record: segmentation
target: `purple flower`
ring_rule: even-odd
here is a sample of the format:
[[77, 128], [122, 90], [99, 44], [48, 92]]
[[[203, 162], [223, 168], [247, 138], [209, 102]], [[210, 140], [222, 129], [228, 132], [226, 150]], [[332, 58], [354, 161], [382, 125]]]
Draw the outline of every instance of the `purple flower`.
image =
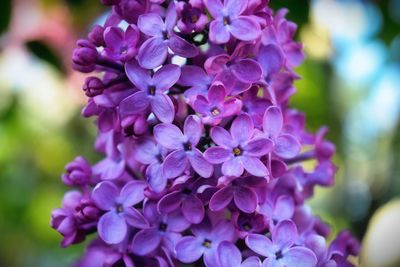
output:
[[157, 118], [163, 122], [172, 122], [174, 118], [175, 112], [174, 106], [169, 96], [165, 94], [178, 80], [181, 74], [180, 68], [178, 66], [170, 64], [162, 67], [151, 77], [150, 72], [140, 67], [136, 61], [131, 61], [126, 64], [126, 72], [130, 80], [139, 90], [139, 91], [124, 99], [120, 104], [120, 112], [123, 117], [134, 114], [140, 114], [146, 111], [146, 109], [150, 106], [152, 111]]
[[258, 197], [256, 192], [256, 188], [264, 186], [265, 179], [256, 177], [248, 176], [250, 177], [237, 178], [232, 180], [228, 185], [224, 185], [214, 194], [210, 200], [209, 206], [212, 211], [219, 211], [223, 209], [228, 206], [233, 199], [235, 204], [238, 209], [246, 213], [251, 213], [255, 211], [257, 207], [258, 203]]
[[226, 90], [223, 84], [219, 82], [215, 82], [209, 89], [207, 98], [202, 95], [198, 95], [196, 99], [193, 104], [194, 110], [202, 115], [202, 121], [206, 124], [216, 125], [220, 123], [223, 118], [231, 116], [237, 114], [241, 109], [241, 101], [235, 97], [226, 99], [227, 95]]
[[242, 255], [238, 248], [232, 243], [227, 241], [224, 241], [220, 243], [218, 247], [219, 263], [221, 267], [261, 267], [261, 262], [259, 258], [254, 256], [247, 258], [242, 264]]
[[181, 185], [179, 189], [173, 188], [174, 191], [168, 194], [161, 198], [158, 204], [158, 209], [161, 213], [165, 214], [173, 212], [180, 208], [185, 219], [191, 223], [196, 224], [200, 223], [204, 219], [205, 213], [204, 205], [202, 201], [198, 197], [196, 193], [196, 182], [191, 184], [185, 184]]
[[280, 157], [286, 159], [293, 158], [299, 153], [301, 149], [301, 145], [293, 135], [289, 134], [282, 133], [283, 123], [283, 116], [280, 108], [276, 106], [270, 106], [266, 111], [263, 118], [263, 129], [268, 138], [272, 140], [274, 144], [274, 153]]
[[297, 238], [297, 232], [296, 225], [291, 221], [287, 220], [279, 223], [272, 232], [272, 240], [263, 235], [257, 234], [250, 234], [246, 239], [246, 243], [249, 248], [260, 255], [267, 257], [263, 263], [263, 267], [276, 266], [288, 266], [311, 267], [316, 266], [317, 260], [315, 255], [311, 250], [304, 247], [297, 246], [293, 246]]
[[98, 223], [98, 232], [101, 238], [108, 244], [116, 244], [122, 242], [128, 233], [128, 224], [137, 228], [144, 228], [148, 226], [148, 223], [141, 213], [132, 206], [140, 202], [144, 199], [144, 189], [146, 184], [140, 181], [132, 181], [126, 184], [120, 191], [114, 183], [107, 181], [98, 184], [94, 189], [92, 195], [93, 200], [98, 207], [106, 212], [100, 219]]
[[210, 30], [209, 37], [211, 41], [220, 44], [227, 43], [230, 39], [231, 34], [236, 38], [243, 41], [252, 41], [258, 38], [261, 34], [260, 25], [250, 16], [241, 15], [246, 9], [248, 1], [246, 0], [225, 0], [222, 5], [221, 0], [205, 0], [204, 2], [208, 10], [214, 19], [210, 24]]
[[194, 98], [195, 100], [197, 95], [202, 94], [207, 94], [208, 89], [212, 82], [212, 78], [205, 72], [203, 68], [193, 65], [186, 65], [182, 67], [182, 74], [178, 82], [179, 85], [190, 87], [184, 93], [185, 98], [189, 99], [190, 104]]
[[168, 178], [174, 178], [182, 174], [189, 165], [201, 176], [205, 178], [210, 177], [213, 172], [213, 166], [204, 159], [202, 154], [199, 149], [196, 148], [202, 134], [203, 129], [200, 120], [197, 116], [191, 115], [185, 121], [183, 129], [183, 133], [176, 125], [164, 123], [154, 126], [154, 137], [158, 143], [164, 147], [173, 151], [166, 158], [164, 162], [163, 171], [164, 175]]
[[92, 176], [92, 170], [90, 165], [86, 159], [80, 156], [78, 156], [70, 163], [66, 165], [65, 170], [66, 168], [66, 173], [62, 176], [62, 180], [66, 185], [73, 186], [80, 186], [87, 185], [90, 183]]
[[109, 27], [105, 29], [104, 34], [105, 49], [103, 50], [106, 52], [107, 56], [115, 60], [127, 61], [133, 58], [137, 53], [137, 45], [140, 36], [137, 27], [134, 25], [129, 25], [125, 32], [119, 27]]
[[143, 164], [147, 165], [145, 174], [148, 181], [152, 189], [156, 192], [160, 192], [164, 190], [167, 184], [167, 178], [162, 174], [163, 162], [165, 157], [167, 153], [167, 151], [153, 141], [146, 139], [141, 142], [135, 147], [134, 156], [136, 160]]
[[195, 236], [185, 236], [177, 243], [176, 248], [177, 258], [184, 263], [191, 263], [197, 261], [203, 254], [204, 258], [204, 262], [207, 267], [213, 267], [218, 266], [218, 245], [224, 241], [233, 241], [235, 238], [235, 230], [231, 223], [224, 220], [222, 220], [213, 226], [206, 222], [192, 226], [191, 230]]
[[181, 32], [187, 33], [191, 33], [192, 31], [196, 32], [200, 32], [204, 29], [208, 22], [208, 18], [204, 12], [204, 6], [201, 0], [189, 0], [189, 3], [181, 2], [177, 3], [178, 12], [180, 16], [180, 18], [177, 23], [177, 26]]
[[165, 23], [159, 15], [155, 13], [150, 13], [141, 15], [138, 20], [138, 26], [141, 32], [151, 37], [143, 43], [139, 50], [138, 59], [139, 64], [144, 68], [151, 69], [158, 67], [164, 62], [167, 57], [169, 48], [177, 55], [188, 58], [195, 57], [198, 53], [197, 47], [189, 43], [177, 35], [174, 31], [174, 27], [177, 21], [177, 13], [175, 7], [175, 5], [172, 1], [168, 8], [165, 20]]
[[172, 253], [173, 253], [176, 243], [181, 237], [180, 233], [189, 227], [190, 223], [185, 220], [179, 212], [172, 213], [167, 215], [166, 214], [162, 215], [158, 213], [156, 204], [151, 202], [147, 202], [144, 208], [144, 214], [146, 218], [150, 223], [150, 227], [139, 231], [134, 237], [132, 243], [132, 250], [135, 254], [143, 256], [147, 255], [157, 249], [161, 245], [165, 249]]
[[293, 198], [287, 195], [282, 195], [274, 200], [269, 197], [260, 207], [259, 212], [264, 215], [266, 219], [268, 219], [270, 226], [274, 226], [281, 221], [290, 219], [294, 216], [295, 204]]
[[260, 157], [269, 153], [272, 148], [272, 144], [270, 140], [262, 137], [254, 137], [253, 134], [254, 126], [250, 117], [246, 114], [242, 114], [233, 121], [230, 132], [219, 126], [216, 126], [211, 129], [211, 138], [218, 146], [208, 148], [204, 154], [205, 158], [212, 164], [222, 164], [222, 173], [227, 176], [231, 176], [238, 177], [243, 174], [244, 169], [254, 176], [266, 177], [268, 174], [268, 170], [262, 162], [261, 163]]

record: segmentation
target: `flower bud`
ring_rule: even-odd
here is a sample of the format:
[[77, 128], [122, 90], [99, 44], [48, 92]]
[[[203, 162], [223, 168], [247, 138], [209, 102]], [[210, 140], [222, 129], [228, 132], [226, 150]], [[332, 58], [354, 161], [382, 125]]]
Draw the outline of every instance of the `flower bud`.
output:
[[73, 186], [81, 186], [89, 184], [91, 179], [92, 173], [91, 167], [87, 161], [87, 160], [80, 156], [78, 156], [70, 163], [66, 165], [66, 173], [62, 175], [62, 180], [66, 185]]
[[99, 25], [95, 25], [92, 29], [88, 35], [88, 39], [92, 42], [97, 46], [102, 46], [106, 45], [104, 43], [103, 33], [104, 35], [104, 27], [103, 27]]
[[88, 97], [93, 97], [99, 95], [103, 92], [104, 88], [105, 87], [103, 82], [99, 78], [95, 77], [87, 77], [83, 86], [83, 89], [85, 93]]
[[77, 70], [78, 71], [86, 73], [92, 72], [95, 68], [96, 62], [98, 58], [98, 51], [97, 51], [95, 46], [90, 42], [86, 40], [79, 40], [77, 43], [78, 47], [74, 50], [72, 57], [73, 68]]

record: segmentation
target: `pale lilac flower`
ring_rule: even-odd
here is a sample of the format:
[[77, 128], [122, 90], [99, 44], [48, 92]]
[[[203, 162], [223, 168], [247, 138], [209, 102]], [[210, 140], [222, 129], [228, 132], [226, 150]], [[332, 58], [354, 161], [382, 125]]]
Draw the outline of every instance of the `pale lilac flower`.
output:
[[115, 60], [119, 60], [124, 62], [129, 60], [136, 56], [138, 50], [137, 45], [140, 37], [138, 28], [134, 24], [127, 27], [125, 33], [121, 28], [117, 27], [109, 27], [105, 29], [104, 34], [105, 49], [104, 50], [107, 56]]
[[190, 166], [200, 175], [205, 178], [210, 177], [213, 172], [213, 166], [204, 159], [200, 150], [196, 148], [202, 134], [203, 128], [199, 118], [197, 116], [191, 115], [185, 121], [183, 129], [183, 133], [178, 127], [172, 124], [163, 123], [155, 126], [154, 131], [154, 137], [159, 144], [166, 148], [173, 150], [165, 159], [163, 168], [164, 174], [167, 178], [174, 178], [182, 174], [185, 169]]
[[108, 244], [116, 244], [122, 242], [128, 233], [128, 225], [138, 228], [143, 228], [147, 227], [148, 223], [141, 213], [137, 209], [133, 208], [134, 205], [140, 202], [144, 199], [144, 189], [146, 184], [140, 181], [132, 181], [126, 184], [120, 191], [114, 183], [107, 181], [98, 184], [93, 190], [92, 197], [95, 203], [98, 207], [106, 212], [100, 219], [98, 223], [98, 232], [101, 238]]
[[205, 0], [204, 2], [208, 10], [214, 19], [210, 24], [210, 28], [209, 37], [211, 41], [220, 44], [227, 43], [230, 39], [231, 34], [236, 38], [243, 41], [252, 41], [258, 38], [261, 34], [260, 25], [250, 16], [242, 15], [246, 9], [248, 2], [247, 0], [225, 0], [222, 4], [221, 0]]
[[216, 126], [211, 129], [211, 138], [218, 146], [208, 148], [204, 154], [205, 158], [212, 164], [222, 164], [222, 173], [227, 176], [233, 176], [237, 177], [243, 174], [244, 169], [251, 174], [257, 176], [264, 177], [268, 175], [268, 170], [262, 162], [261, 163], [260, 157], [269, 153], [272, 148], [272, 144], [270, 140], [262, 137], [254, 137], [253, 134], [254, 125], [250, 117], [246, 114], [242, 114], [233, 121], [230, 132], [219, 126]]
[[218, 248], [218, 252], [219, 260], [220, 267], [261, 267], [261, 262], [259, 258], [254, 256], [247, 258], [242, 264], [242, 255], [237, 246], [232, 243], [227, 241], [224, 241], [219, 244]]
[[136, 61], [131, 61], [126, 64], [126, 72], [130, 80], [139, 90], [139, 91], [124, 99], [120, 104], [120, 111], [122, 116], [125, 117], [132, 114], [139, 114], [145, 111], [150, 106], [155, 116], [163, 122], [172, 122], [174, 118], [175, 112], [174, 106], [169, 96], [165, 94], [178, 80], [181, 74], [180, 68], [178, 66], [170, 64], [162, 67], [152, 76], [150, 75], [150, 71], [144, 69], [139, 66]]
[[316, 266], [317, 260], [315, 254], [308, 248], [297, 246], [293, 246], [297, 238], [297, 230], [295, 224], [291, 221], [287, 220], [279, 223], [272, 232], [272, 239], [260, 234], [250, 234], [246, 239], [246, 243], [249, 248], [258, 254], [266, 257], [263, 263], [263, 267], [283, 267], [287, 266], [310, 267]]
[[161, 65], [167, 57], [169, 48], [176, 54], [183, 57], [190, 58], [195, 56], [199, 53], [197, 47], [189, 43], [174, 32], [174, 27], [177, 21], [177, 13], [175, 7], [175, 5], [172, 1], [168, 8], [165, 21], [156, 13], [148, 13], [140, 16], [138, 22], [138, 26], [141, 32], [151, 37], [143, 43], [139, 50], [138, 61], [143, 68], [152, 69]]

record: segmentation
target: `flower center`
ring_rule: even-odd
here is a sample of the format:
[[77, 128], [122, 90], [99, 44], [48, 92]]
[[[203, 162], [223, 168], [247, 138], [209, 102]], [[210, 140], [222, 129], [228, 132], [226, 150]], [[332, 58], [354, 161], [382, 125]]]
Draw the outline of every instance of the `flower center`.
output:
[[117, 213], [122, 213], [124, 210], [123, 206], [121, 204], [117, 204], [116, 209]]
[[223, 23], [226, 27], [226, 25], [230, 25], [231, 22], [229, 17], [227, 16], [226, 15], [223, 19]]
[[214, 116], [216, 116], [220, 114], [220, 110], [218, 108], [214, 108], [211, 110], [211, 114]]
[[188, 188], [184, 188], [182, 192], [182, 193], [186, 195], [190, 195], [192, 192], [193, 191]]
[[156, 87], [153, 85], [152, 85], [148, 87], [148, 94], [153, 95], [154, 96], [156, 91]]
[[163, 31], [162, 34], [163, 39], [166, 40], [169, 38], [168, 33], [167, 31]]
[[162, 222], [159, 224], [159, 230], [163, 232], [166, 232], [167, 228], [168, 225]]
[[237, 147], [232, 150], [232, 151], [234, 155], [234, 156], [238, 156], [242, 155], [242, 151], [241, 148]]
[[207, 248], [211, 248], [211, 245], [212, 241], [208, 239], [205, 239], [203, 243], [202, 244], [203, 246]]
[[283, 255], [281, 250], [280, 250], [276, 252], [275, 255], [276, 259], [279, 260], [279, 259], [283, 258]]
[[126, 55], [128, 52], [128, 48], [126, 46], [122, 46], [120, 49], [120, 54], [122, 55]]
[[244, 230], [248, 231], [252, 229], [252, 227], [248, 222], [244, 224], [243, 227]]
[[184, 145], [184, 150], [187, 151], [191, 151], [192, 149], [192, 144], [189, 142], [185, 143], [184, 143], [183, 147]]

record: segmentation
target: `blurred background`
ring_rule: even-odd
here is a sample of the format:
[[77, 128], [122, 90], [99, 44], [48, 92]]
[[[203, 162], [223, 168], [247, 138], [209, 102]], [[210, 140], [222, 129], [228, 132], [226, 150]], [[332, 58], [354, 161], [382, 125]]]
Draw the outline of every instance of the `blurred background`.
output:
[[[364, 244], [363, 261], [365, 266], [400, 266], [400, 263], [389, 263], [400, 255], [400, 202], [400, 76], [400, 0], [359, 1], [317, 0], [271, 0], [273, 8], [287, 7], [290, 11], [288, 18], [299, 24], [298, 39], [304, 43], [307, 56], [305, 63], [297, 69], [303, 79], [297, 82], [298, 92], [292, 100], [292, 106], [306, 112], [308, 128], [315, 131], [324, 124], [330, 128], [329, 138], [337, 145], [336, 163], [339, 167], [335, 187], [319, 189], [311, 203], [315, 211], [332, 225], [335, 232], [342, 228], [350, 228]], [[78, 155], [85, 155], [93, 164], [98, 158], [91, 149], [96, 131], [92, 120], [80, 118], [80, 111], [86, 100], [80, 89], [84, 76], [71, 70], [70, 57], [77, 38], [84, 37], [93, 22], [106, 12], [98, 0], [0, 0], [0, 267], [69, 266], [82, 252], [84, 244], [62, 249], [58, 246], [61, 238], [49, 225], [50, 211], [60, 205], [63, 194], [67, 189], [59, 180], [65, 164]], [[384, 255], [373, 256], [377, 245], [387, 244]]]

